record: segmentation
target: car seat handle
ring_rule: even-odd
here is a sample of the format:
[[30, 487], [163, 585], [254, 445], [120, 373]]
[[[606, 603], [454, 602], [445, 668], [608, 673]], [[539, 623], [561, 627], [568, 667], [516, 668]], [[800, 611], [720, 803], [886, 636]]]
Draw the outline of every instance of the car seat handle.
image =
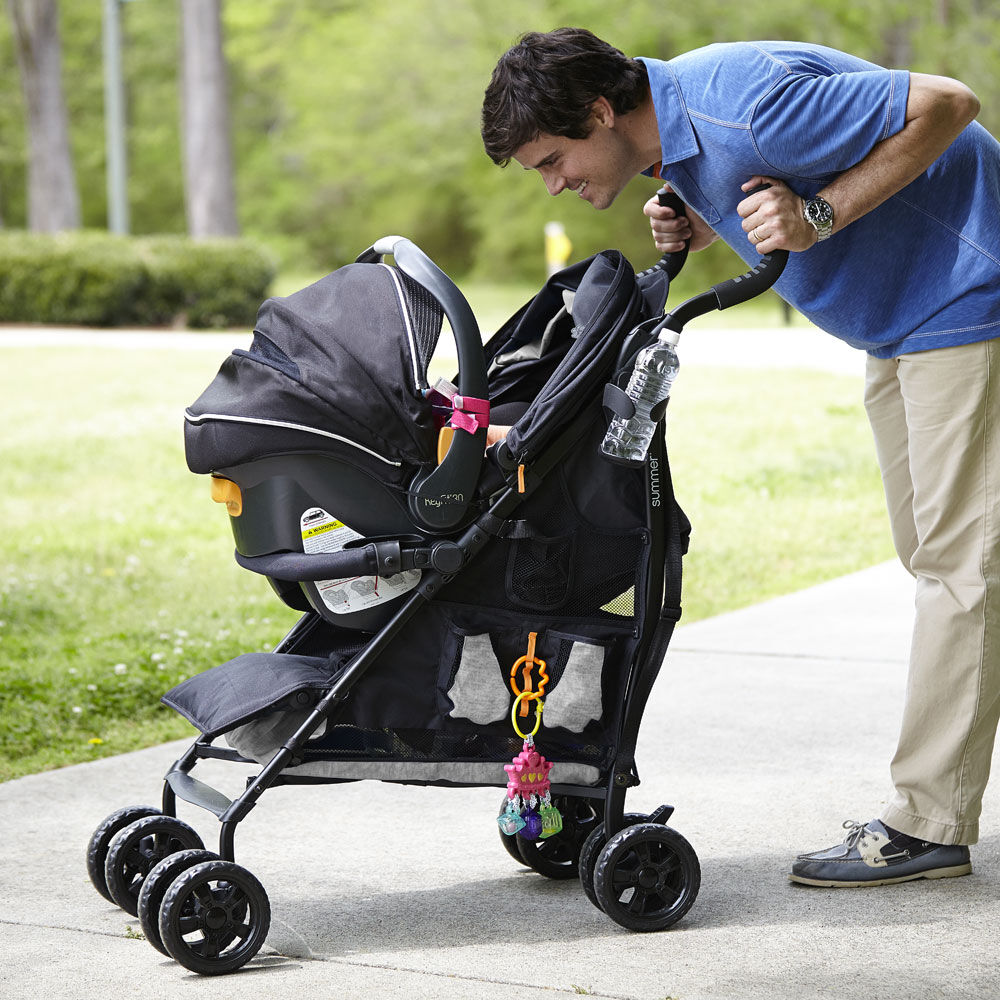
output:
[[487, 398], [487, 374], [479, 326], [467, 301], [455, 284], [423, 251], [407, 238], [397, 235], [390, 235], [380, 239], [368, 250], [357, 258], [359, 262], [378, 260], [385, 256], [392, 256], [400, 270], [430, 292], [442, 307], [449, 322], [458, 351], [459, 389], [462, 395], [478, 398]]
[[[441, 305], [452, 329], [458, 352], [458, 387], [460, 395], [475, 400], [489, 400], [485, 356], [478, 324], [468, 302], [454, 283], [427, 255], [408, 239], [396, 235], [384, 237], [357, 258], [360, 263], [380, 262], [385, 255], [392, 255], [397, 267], [429, 292]], [[445, 531], [455, 528], [467, 519], [485, 454], [487, 428], [484, 422], [473, 432], [456, 433], [446, 454], [436, 467], [418, 473], [408, 491], [408, 507], [419, 523], [433, 531]]]

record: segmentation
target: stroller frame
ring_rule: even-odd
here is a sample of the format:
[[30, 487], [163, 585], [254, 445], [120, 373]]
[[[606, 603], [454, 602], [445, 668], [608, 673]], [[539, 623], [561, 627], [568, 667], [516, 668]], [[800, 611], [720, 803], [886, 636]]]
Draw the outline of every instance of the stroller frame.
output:
[[[622, 828], [626, 789], [638, 784], [634, 755], [642, 715], [676, 622], [680, 619], [682, 539], [675, 514], [662, 423], [650, 449], [647, 484], [647, 527], [650, 533], [652, 575], [645, 589], [642, 619], [657, 621], [638, 648], [627, 685], [616, 759], [608, 787], [552, 784], [553, 793], [588, 798], [605, 798], [604, 825], [609, 837]], [[225, 860], [235, 861], [234, 839], [236, 827], [270, 786], [310, 782], [281, 772], [294, 764], [296, 753], [324, 721], [330, 718], [355, 684], [422, 605], [450, 580], [452, 575], [437, 568], [425, 577], [394, 615], [351, 662], [305, 720], [234, 802], [189, 775], [199, 759], [216, 758], [242, 763], [254, 763], [233, 750], [212, 746], [214, 738], [200, 737], [173, 766], [165, 777], [162, 806], [164, 815], [175, 816], [177, 797], [215, 814], [221, 822], [219, 855]], [[523, 467], [524, 491], [520, 493], [517, 485], [507, 485], [489, 509], [463, 532], [456, 543], [446, 543], [448, 556], [465, 565], [477, 554], [556, 463], [569, 452], [583, 432], [589, 419], [581, 414], [530, 466]], [[274, 651], [281, 652], [310, 621], [304, 616]], [[671, 516], [668, 530], [653, 512], [665, 500]], [[652, 822], [665, 822], [673, 807], [663, 805]], [[663, 592], [664, 578], [670, 583], [662, 604], [656, 595]], [[655, 665], [653, 669], [640, 669], [648, 661]], [[671, 569], [664, 573], [664, 561]]]
[[[332, 680], [298, 726], [234, 800], [191, 775], [199, 760], [258, 764], [238, 751], [213, 745], [218, 734], [205, 730], [165, 774], [160, 808], [130, 806], [111, 814], [95, 831], [86, 854], [91, 880], [101, 894], [136, 916], [152, 946], [201, 975], [231, 972], [248, 963], [264, 944], [270, 923], [270, 905], [258, 880], [235, 862], [235, 831], [267, 789], [281, 785], [350, 782], [357, 777], [318, 777], [284, 772], [300, 763], [305, 744], [348, 698], [351, 691], [416, 614], [503, 532], [508, 521], [593, 426], [594, 414], [583, 406], [535, 455], [523, 450], [515, 457], [504, 441], [492, 448], [492, 459], [499, 472], [482, 513], [469, 517], [469, 456], [476, 456], [475, 477], [485, 448], [485, 429], [456, 435], [444, 462], [414, 483], [409, 509], [431, 537], [429, 543], [407, 548], [401, 540], [374, 540], [359, 548], [304, 558], [299, 554], [237, 558], [241, 565], [280, 580], [314, 580], [368, 572], [388, 576], [414, 567], [422, 570], [418, 584]], [[563, 832], [542, 845], [564, 841], [556, 864], [521, 837], [503, 837], [507, 851], [549, 878], [579, 874], [586, 896], [613, 920], [634, 931], [663, 930], [680, 920], [696, 899], [701, 871], [694, 850], [678, 832], [665, 825], [674, 808], [663, 804], [649, 815], [624, 813], [627, 791], [639, 784], [635, 755], [640, 722], [680, 613], [682, 558], [689, 526], [675, 501], [661, 422], [642, 465], [645, 503], [645, 571], [635, 582], [631, 661], [627, 665], [611, 760], [604, 781], [590, 785], [552, 782], [551, 795], [586, 805], [586, 823], [566, 815]], [[359, 262], [373, 262], [390, 253], [404, 272], [432, 288], [452, 324], [459, 356], [462, 395], [486, 396], [484, 367], [471, 362], [481, 347], [477, 325], [464, 298], [446, 276], [408, 240], [388, 236], [360, 256]], [[683, 303], [669, 315], [639, 324], [624, 340], [615, 369], [628, 374], [639, 351], [665, 327], [679, 332], [690, 318], [745, 301], [770, 287], [781, 273], [788, 253], [777, 250], [751, 270]], [[213, 814], [220, 822], [218, 853], [207, 852], [197, 832], [177, 818], [178, 798]], [[289, 652], [323, 620], [316, 612], [304, 614], [273, 652]], [[617, 384], [606, 385], [604, 407], [628, 418], [630, 404]], [[661, 270], [671, 279], [685, 262], [686, 250], [666, 257], [639, 278]], [[379, 781], [481, 787], [483, 782], [384, 777]], [[450, 528], [459, 532], [455, 538], [438, 538]], [[622, 895], [622, 878], [636, 887]], [[459, 503], [441, 503], [442, 498], [458, 496]], [[192, 927], [204, 936], [191, 942]]]

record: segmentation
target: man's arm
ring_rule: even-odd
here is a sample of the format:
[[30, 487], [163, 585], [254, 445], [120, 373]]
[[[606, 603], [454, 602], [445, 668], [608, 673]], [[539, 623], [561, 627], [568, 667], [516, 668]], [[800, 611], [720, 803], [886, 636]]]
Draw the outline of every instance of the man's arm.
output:
[[[923, 173], [950, 145], [979, 112], [980, 102], [973, 92], [961, 82], [948, 78], [911, 72], [904, 126], [899, 132], [877, 144], [868, 155], [818, 192], [834, 209], [834, 234], [874, 209]], [[772, 178], [758, 176], [749, 179], [741, 188], [746, 191], [762, 183], [771, 183], [771, 188], [746, 198], [737, 206], [748, 238], [762, 255], [781, 248], [795, 251], [806, 250], [816, 242], [817, 232], [802, 216], [803, 201], [783, 183]]]

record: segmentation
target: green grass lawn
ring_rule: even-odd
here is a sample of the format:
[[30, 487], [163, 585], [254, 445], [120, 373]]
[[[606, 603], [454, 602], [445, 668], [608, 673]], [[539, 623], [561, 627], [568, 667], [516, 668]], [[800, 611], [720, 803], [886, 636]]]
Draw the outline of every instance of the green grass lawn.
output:
[[[0, 350], [0, 395], [5, 430], [0, 447], [0, 566], [0, 779], [125, 751], [193, 733], [188, 724], [157, 703], [161, 694], [184, 678], [241, 653], [273, 646], [297, 617], [275, 598], [264, 580], [235, 566], [227, 514], [209, 499], [208, 480], [188, 473], [183, 456], [182, 412], [212, 378], [222, 357], [212, 351], [10, 348]], [[669, 412], [668, 433], [676, 492], [695, 527], [685, 571], [685, 621], [726, 611], [878, 562], [891, 556], [877, 471], [856, 378], [797, 372], [742, 372], [691, 367], [682, 371]]]

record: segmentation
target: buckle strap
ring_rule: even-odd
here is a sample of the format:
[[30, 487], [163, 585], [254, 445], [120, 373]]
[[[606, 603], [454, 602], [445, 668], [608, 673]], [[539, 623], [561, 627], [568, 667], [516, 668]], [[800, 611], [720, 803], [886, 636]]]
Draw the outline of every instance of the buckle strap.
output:
[[614, 383], [606, 383], [602, 401], [603, 408], [610, 410], [615, 415], [627, 420], [635, 415], [635, 405], [626, 392]]
[[431, 405], [437, 427], [448, 425], [474, 435], [480, 429], [489, 427], [490, 404], [488, 400], [475, 397], [463, 396], [452, 383], [442, 377], [426, 394]]

